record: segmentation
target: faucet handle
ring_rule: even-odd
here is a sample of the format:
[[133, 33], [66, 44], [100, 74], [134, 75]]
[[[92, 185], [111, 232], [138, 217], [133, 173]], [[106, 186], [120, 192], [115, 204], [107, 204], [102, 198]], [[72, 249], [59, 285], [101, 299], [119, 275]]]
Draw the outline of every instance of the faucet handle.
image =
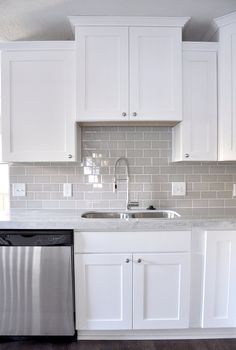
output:
[[127, 210], [128, 209], [131, 209], [133, 207], [139, 207], [139, 202], [137, 201], [129, 201], [128, 206]]

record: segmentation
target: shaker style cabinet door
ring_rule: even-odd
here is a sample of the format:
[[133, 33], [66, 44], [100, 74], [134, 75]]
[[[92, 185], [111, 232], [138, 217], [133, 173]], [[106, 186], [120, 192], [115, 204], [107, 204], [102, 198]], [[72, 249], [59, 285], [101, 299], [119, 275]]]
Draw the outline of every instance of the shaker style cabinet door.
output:
[[129, 114], [128, 105], [128, 27], [105, 27], [79, 27], [76, 32], [77, 50], [77, 120], [80, 121], [119, 121], [126, 120]]
[[132, 329], [132, 255], [126, 254], [75, 254], [75, 284], [76, 306], [76, 328], [79, 330], [98, 330], [121, 329]]
[[213, 43], [183, 43], [183, 121], [173, 128], [173, 149], [172, 153], [173, 161], [217, 161], [217, 44]]
[[178, 121], [182, 120], [182, 47], [181, 28], [153, 27], [134, 27], [130, 29], [130, 116], [132, 120], [139, 119], [144, 120], [173, 121]]
[[188, 328], [189, 324], [190, 280], [190, 254], [186, 253], [166, 253], [162, 254], [135, 254], [133, 257], [133, 329], [161, 329]]
[[206, 328], [211, 328], [236, 327], [236, 231], [206, 231], [206, 243], [204, 268], [203, 301], [202, 327]]
[[219, 57], [218, 62], [219, 68], [218, 72], [219, 76], [219, 91], [218, 95], [219, 103], [219, 156], [219, 161], [236, 161], [236, 17], [234, 13], [234, 23], [227, 25], [223, 25], [219, 30]]
[[24, 50], [2, 51], [2, 122], [3, 156], [3, 161], [21, 161], [25, 162], [46, 161], [75, 161], [76, 142], [75, 131], [75, 65], [74, 50], [64, 50], [60, 49], [56, 50]]

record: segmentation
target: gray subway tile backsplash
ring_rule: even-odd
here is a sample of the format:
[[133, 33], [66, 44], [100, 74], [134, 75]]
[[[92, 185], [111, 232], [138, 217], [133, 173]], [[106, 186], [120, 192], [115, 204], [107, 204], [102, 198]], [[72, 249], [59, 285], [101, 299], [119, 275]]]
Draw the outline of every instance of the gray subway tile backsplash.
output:
[[[151, 204], [158, 208], [167, 208], [176, 209], [183, 214], [191, 214], [194, 208], [194, 213], [203, 215], [207, 212], [214, 214], [221, 213], [222, 208], [226, 208], [234, 214], [236, 213], [236, 198], [232, 197], [233, 184], [236, 180], [236, 163], [199, 162], [171, 163], [171, 127], [135, 127], [131, 126], [123, 127], [114, 126], [104, 127], [82, 127], [82, 163], [15, 163], [10, 166], [10, 183], [26, 182], [27, 197], [11, 197], [11, 208], [46, 209], [73, 208], [95, 209], [116, 208], [125, 209], [126, 183], [118, 182], [118, 194], [113, 193], [112, 188], [114, 165], [117, 158], [123, 156], [128, 158], [130, 166], [130, 180], [131, 200], [136, 200], [140, 202], [140, 207], [145, 208]], [[187, 185], [187, 196], [173, 197], [171, 193], [171, 182], [185, 181]], [[63, 198], [63, 183], [73, 183], [73, 196], [69, 198]], [[121, 165], [117, 171], [121, 175], [125, 173], [125, 167]]]

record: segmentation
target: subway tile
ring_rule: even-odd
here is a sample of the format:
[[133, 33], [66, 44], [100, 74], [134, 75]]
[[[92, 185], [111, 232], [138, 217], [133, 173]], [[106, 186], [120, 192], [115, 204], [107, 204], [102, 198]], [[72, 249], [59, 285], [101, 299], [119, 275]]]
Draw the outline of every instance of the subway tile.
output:
[[[51, 182], [50, 180], [50, 176], [35, 176], [34, 180], [35, 178], [35, 181], [33, 182], [37, 183], [41, 183], [41, 184], [45, 183], [49, 183]], [[55, 183], [55, 181], [56, 180], [52, 179], [52, 183]]]
[[52, 176], [50, 177], [50, 181], [44, 181], [46, 182], [50, 182], [54, 184], [55, 183], [66, 183], [67, 181], [67, 176], [65, 175], [59, 175], [57, 176]]
[[59, 209], [60, 206], [59, 201], [55, 200], [44, 200], [42, 203], [42, 208], [45, 209]]
[[[10, 168], [10, 172], [11, 176], [24, 175], [26, 174], [26, 169], [28, 169], [22, 166], [16, 167], [18, 166], [13, 166], [11, 167]], [[33, 168], [34, 170], [34, 167]]]
[[59, 207], [62, 209], [72, 209], [76, 208], [76, 202], [72, 200], [61, 200], [59, 203]]
[[232, 193], [233, 195], [232, 191], [217, 191], [216, 194], [217, 194], [217, 198], [226, 198], [224, 199], [228, 198], [232, 198]]
[[142, 149], [142, 150], [146, 149], [150, 149], [151, 147], [151, 141], [135, 141], [135, 147], [133, 148], [138, 149]]
[[102, 201], [93, 201], [93, 208], [96, 209], [105, 209], [109, 208], [109, 201], [104, 201], [100, 200]]
[[[175, 163], [171, 162], [171, 135], [172, 129], [168, 127], [146, 126], [148, 127], [120, 126], [82, 127], [82, 148], [83, 168], [80, 163], [66, 162], [15, 163], [10, 166], [10, 183], [22, 182], [27, 184], [27, 196], [22, 201], [11, 196], [11, 208], [82, 208], [86, 209], [99, 208], [125, 208], [126, 183], [120, 181], [117, 195], [112, 192], [112, 185], [114, 173], [114, 166], [118, 157], [128, 157], [130, 168], [130, 198], [140, 201], [140, 207], [146, 208], [150, 203], [158, 207], [178, 208], [179, 212], [187, 213], [196, 212], [206, 215], [210, 210], [218, 212], [221, 207], [236, 213], [236, 199], [232, 197], [233, 183], [236, 183], [236, 167], [234, 163], [202, 162], [191, 162]], [[185, 181], [187, 185], [187, 196], [173, 197], [171, 193], [171, 182]], [[73, 197], [64, 199], [62, 184], [67, 182], [73, 183]], [[118, 173], [125, 174], [125, 168], [122, 164], [118, 169]]]
[[216, 192], [214, 191], [205, 191], [201, 192], [201, 198], [203, 199], [212, 198], [216, 198]]
[[161, 184], [157, 183], [148, 183], [150, 184], [145, 184], [143, 185], [143, 189], [144, 191], [148, 191], [152, 192], [155, 191], [160, 192], [161, 188]]
[[168, 194], [167, 192], [155, 191], [151, 191], [153, 192], [148, 192], [146, 193], [151, 193], [151, 198], [155, 200], [156, 199], [168, 199]]
[[[223, 183], [213, 183], [215, 182], [209, 184], [209, 190], [223, 191], [225, 188], [225, 184]], [[228, 183], [226, 184], [231, 186], [229, 187], [232, 187], [232, 184], [228, 184]]]
[[48, 192], [36, 192], [35, 195], [35, 199], [38, 200], [49, 200], [50, 198], [50, 193]]
[[223, 207], [224, 205], [224, 200], [218, 199], [209, 199], [208, 202], [208, 207], [210, 208], [219, 207]]
[[139, 183], [137, 182], [146, 183], [150, 183], [151, 181], [151, 175], [135, 175], [135, 182]]
[[[53, 192], [54, 191], [59, 191], [60, 189], [60, 188], [59, 184], [41, 184], [43, 185], [39, 185], [41, 186], [43, 191]], [[33, 186], [32, 184], [31, 186]], [[37, 186], [39, 186], [38, 184]]]

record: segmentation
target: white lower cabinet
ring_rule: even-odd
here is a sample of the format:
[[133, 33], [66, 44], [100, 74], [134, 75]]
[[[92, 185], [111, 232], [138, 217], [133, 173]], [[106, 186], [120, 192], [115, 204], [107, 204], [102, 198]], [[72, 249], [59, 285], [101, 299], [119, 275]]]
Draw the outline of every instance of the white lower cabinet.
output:
[[75, 263], [76, 299], [77, 330], [84, 330], [161, 329], [182, 328], [187, 328], [189, 324], [190, 267], [190, 253], [175, 253], [143, 254], [139, 254], [75, 254]]
[[208, 328], [236, 327], [236, 231], [208, 231], [205, 233], [206, 243], [204, 269], [203, 301], [202, 326]]
[[132, 256], [128, 254], [76, 254], [75, 257], [76, 306], [77, 312], [77, 318], [76, 323], [77, 329], [83, 330], [96, 329], [132, 329]]
[[189, 324], [189, 305], [190, 287], [189, 283], [190, 279], [190, 254], [182, 253], [167, 253], [163, 254], [139, 254], [133, 256], [133, 329], [160, 329], [183, 328], [187, 328]]

